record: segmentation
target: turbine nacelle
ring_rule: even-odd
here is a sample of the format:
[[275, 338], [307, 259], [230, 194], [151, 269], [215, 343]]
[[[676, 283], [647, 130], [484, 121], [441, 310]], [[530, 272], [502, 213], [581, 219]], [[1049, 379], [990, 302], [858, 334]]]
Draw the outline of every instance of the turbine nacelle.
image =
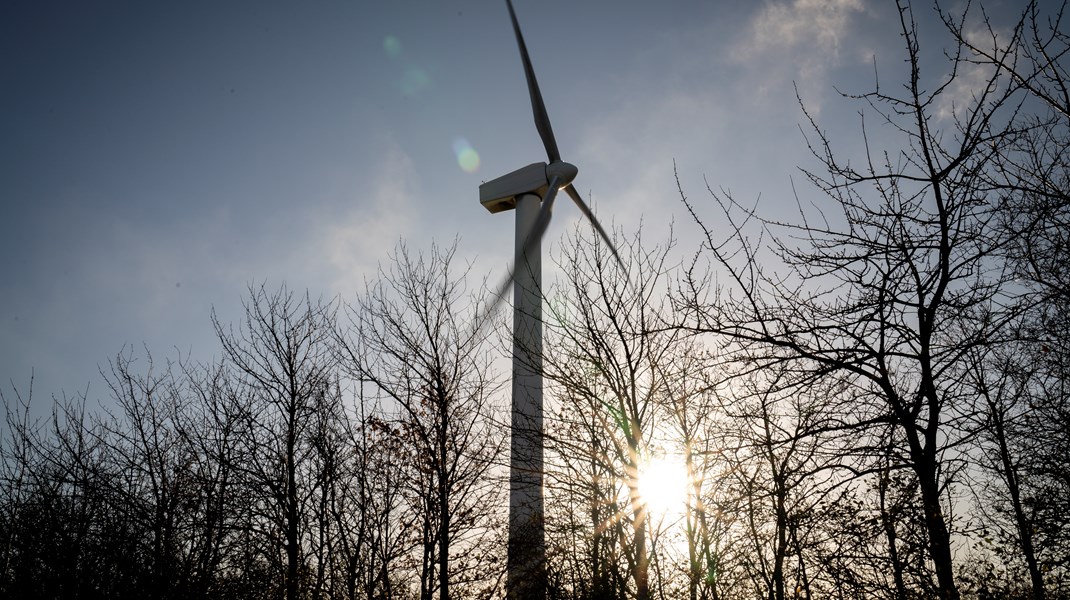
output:
[[557, 178], [557, 187], [560, 189], [570, 184], [579, 172], [574, 165], [559, 160], [552, 163], [534, 163], [482, 184], [479, 189], [480, 202], [491, 214], [514, 209], [516, 205], [516, 196], [532, 193], [544, 198], [550, 182]]

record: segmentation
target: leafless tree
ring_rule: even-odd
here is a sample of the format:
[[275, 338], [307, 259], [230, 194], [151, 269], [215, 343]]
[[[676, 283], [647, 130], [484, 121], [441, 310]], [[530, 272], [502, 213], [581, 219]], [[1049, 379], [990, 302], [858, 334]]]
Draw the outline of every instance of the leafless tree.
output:
[[192, 480], [189, 467], [193, 462], [192, 447], [180, 433], [178, 423], [187, 399], [169, 364], [157, 367], [147, 351], [144, 372], [140, 372], [132, 349], [121, 350], [111, 362], [110, 371], [102, 373], [121, 414], [107, 422], [116, 467], [125, 474], [123, 483], [117, 491], [147, 535], [143, 541], [147, 576], [144, 589], [148, 596], [166, 598], [190, 589], [187, 580], [188, 556], [184, 556], [188, 541], [183, 535], [190, 510], [199, 499], [199, 490]]
[[[1051, 449], [1064, 456], [1068, 446], [1067, 426], [1067, 338], [1070, 301], [1070, 167], [1066, 149], [1070, 146], [1070, 38], [1066, 2], [1048, 4], [1030, 0], [1013, 23], [995, 22], [983, 4], [971, 5], [960, 18], [941, 12], [944, 24], [955, 40], [969, 50], [968, 60], [977, 67], [1002, 70], [1022, 89], [1029, 110], [1019, 114], [1016, 123], [1022, 133], [1013, 144], [1000, 147], [989, 177], [991, 187], [999, 193], [1004, 207], [999, 223], [1008, 241], [1006, 258], [1020, 283], [1038, 298], [1019, 330], [1020, 343], [1010, 352], [989, 352], [977, 357], [976, 381], [991, 428], [988, 437], [998, 449], [998, 471], [1016, 523], [1016, 544], [1027, 567], [1034, 599], [1045, 598], [1046, 588], [1065, 591], [1067, 571], [1053, 566], [1065, 561], [1066, 554], [1054, 549], [1064, 547], [1070, 533], [1058, 524], [1068, 521], [1064, 503], [1046, 499], [1070, 494], [1065, 460], [1051, 460]], [[1016, 465], [1014, 446], [1028, 460]], [[1031, 465], [1044, 463], [1048, 468], [1033, 471]], [[1021, 497], [1029, 497], [1032, 507], [1025, 507]]]
[[723, 416], [718, 406], [722, 390], [717, 390], [710, 354], [707, 348], [690, 340], [681, 340], [671, 369], [666, 370], [664, 406], [665, 420], [672, 425], [670, 437], [677, 441], [682, 451], [687, 481], [684, 511], [684, 536], [687, 548], [687, 587], [689, 600], [716, 600], [720, 597], [719, 590], [724, 584], [722, 569], [726, 559], [724, 546], [734, 510], [722, 511], [728, 499], [722, 493], [731, 470], [723, 459], [726, 442], [717, 432], [716, 426]]
[[4, 451], [5, 471], [18, 475], [14, 481], [4, 481], [5, 487], [13, 483], [18, 486], [4, 494], [5, 515], [17, 515], [18, 519], [5, 522], [4, 593], [12, 597], [56, 598], [77, 597], [133, 597], [144, 590], [147, 568], [138, 549], [145, 533], [123, 494], [127, 474], [117, 467], [109, 434], [99, 418], [86, 410], [85, 395], [55, 399], [52, 417], [46, 424], [9, 417], [14, 445]]
[[406, 477], [408, 513], [403, 520], [415, 524], [420, 599], [491, 595], [499, 585], [503, 567], [500, 549], [501, 490], [494, 478], [505, 434], [497, 425], [493, 396], [499, 386], [493, 376], [486, 330], [475, 326], [481, 294], [468, 297], [466, 285], [468, 270], [455, 268], [455, 247], [433, 247], [429, 255], [412, 255], [404, 244], [398, 246], [388, 268], [381, 269], [377, 280], [368, 285], [366, 293], [345, 308], [350, 332], [339, 335], [345, 368], [353, 379], [365, 383], [367, 398], [382, 406], [384, 431], [401, 446], [407, 464], [397, 465]]
[[823, 579], [821, 565], [810, 562], [812, 530], [819, 504], [832, 488], [829, 484], [842, 460], [843, 442], [824, 431], [818, 413], [811, 408], [815, 397], [826, 397], [831, 391], [827, 385], [801, 391], [791, 386], [781, 388], [781, 380], [791, 376], [774, 368], [729, 377], [732, 385], [721, 397], [718, 405], [721, 451], [716, 459], [727, 464], [728, 472], [724, 484], [733, 489], [738, 497], [740, 521], [735, 542], [748, 549], [739, 555], [740, 564], [758, 594], [771, 600], [784, 600], [795, 589], [808, 597], [813, 593], [812, 582]]
[[[589, 514], [591, 573], [596, 594], [629, 594], [642, 600], [652, 597], [650, 575], [653, 528], [640, 485], [641, 470], [656, 453], [684, 452], [675, 444], [667, 418], [668, 397], [676, 383], [673, 363], [677, 359], [679, 332], [661, 326], [669, 320], [664, 292], [668, 289], [673, 238], [660, 245], [644, 248], [641, 232], [617, 245], [630, 271], [623, 272], [595, 236], [577, 232], [569, 237], [558, 259], [564, 278], [549, 298], [546, 322], [547, 340], [542, 373], [558, 403], [551, 425], [553, 451], [569, 477], [579, 477], [586, 490], [575, 498], [583, 504], [564, 508]], [[613, 561], [619, 557], [624, 560], [626, 589]]]
[[213, 322], [227, 362], [241, 380], [238, 392], [246, 403], [246, 425], [238, 464], [248, 485], [252, 487], [257, 513], [249, 524], [263, 536], [264, 559], [270, 564], [281, 563], [283, 587], [287, 600], [301, 598], [310, 584], [305, 553], [310, 532], [305, 520], [314, 512], [314, 503], [319, 484], [316, 478], [316, 451], [314, 440], [318, 420], [329, 405], [340, 402], [333, 384], [335, 363], [332, 348], [334, 326], [332, 306], [297, 296], [284, 286], [274, 293], [262, 286], [250, 289], [242, 321], [237, 328], [224, 326], [215, 316]]
[[[967, 103], [954, 105], [954, 120], [947, 121], [938, 111], [966, 59], [967, 49], [961, 44], [948, 55], [948, 72], [936, 80], [922, 80], [921, 48], [911, 6], [899, 2], [900, 23], [910, 70], [901, 95], [880, 88], [856, 97], [902, 138], [895, 153], [871, 152], [857, 160], [842, 159], [812, 117], [811, 147], [824, 172], [804, 171], [832, 202], [831, 212], [801, 212], [800, 224], [761, 218], [726, 195], [714, 193], [729, 224], [728, 239], [701, 222], [692, 203], [683, 198], [706, 234], [705, 250], [722, 273], [721, 286], [693, 271], [680, 295], [680, 308], [690, 316], [683, 326], [696, 333], [713, 333], [736, 341], [731, 357], [756, 369], [788, 367], [797, 390], [834, 376], [849, 386], [849, 392], [820, 406], [830, 428], [853, 430], [862, 442], [872, 444], [874, 433], [891, 425], [919, 489], [939, 597], [951, 600], [961, 597], [954, 575], [948, 495], [956, 471], [953, 460], [969, 436], [959, 425], [972, 404], [964, 394], [964, 357], [974, 349], [1002, 344], [1021, 313], [1021, 299], [1004, 264], [997, 259], [1004, 242], [993, 228], [1000, 204], [990, 194], [989, 176], [998, 150], [1018, 140], [1016, 85], [1003, 69], [992, 68]], [[748, 220], [770, 237], [768, 250], [748, 236]], [[767, 265], [774, 256], [785, 269], [778, 273]], [[863, 141], [871, 142], [863, 119]]]

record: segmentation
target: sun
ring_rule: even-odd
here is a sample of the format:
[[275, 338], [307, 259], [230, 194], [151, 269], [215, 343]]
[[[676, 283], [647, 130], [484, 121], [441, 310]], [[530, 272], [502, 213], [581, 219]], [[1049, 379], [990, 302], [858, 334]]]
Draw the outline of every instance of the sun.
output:
[[675, 456], [654, 456], [645, 462], [640, 468], [638, 476], [639, 493], [651, 516], [656, 519], [682, 514], [685, 509], [688, 481], [686, 466], [680, 458]]

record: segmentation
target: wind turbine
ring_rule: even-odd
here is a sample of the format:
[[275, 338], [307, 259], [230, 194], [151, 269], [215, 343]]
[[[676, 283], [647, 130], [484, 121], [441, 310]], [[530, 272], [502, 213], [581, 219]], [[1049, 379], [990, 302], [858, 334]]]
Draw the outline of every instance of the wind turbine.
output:
[[549, 224], [556, 195], [562, 188], [606, 243], [618, 262], [623, 264], [611, 240], [572, 183], [579, 170], [574, 165], [562, 161], [517, 18], [511, 0], [506, 0], [525, 73], [535, 124], [547, 153], [548, 163], [534, 163], [482, 184], [479, 189], [481, 204], [492, 213], [516, 209], [514, 266], [498, 291], [490, 310], [503, 298], [511, 283], [514, 290], [512, 366], [512, 394], [509, 534], [507, 564], [507, 595], [510, 600], [544, 600], [546, 588], [545, 549], [543, 510], [542, 365], [541, 273], [541, 240]]

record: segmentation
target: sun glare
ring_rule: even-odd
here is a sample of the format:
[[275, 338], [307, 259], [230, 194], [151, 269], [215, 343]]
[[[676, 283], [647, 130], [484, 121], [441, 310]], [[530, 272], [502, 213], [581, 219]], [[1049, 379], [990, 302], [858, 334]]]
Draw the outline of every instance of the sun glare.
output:
[[670, 515], [684, 513], [687, 490], [687, 478], [686, 467], [679, 457], [667, 456], [658, 456], [651, 458], [639, 471], [639, 491], [652, 517], [657, 519]]

